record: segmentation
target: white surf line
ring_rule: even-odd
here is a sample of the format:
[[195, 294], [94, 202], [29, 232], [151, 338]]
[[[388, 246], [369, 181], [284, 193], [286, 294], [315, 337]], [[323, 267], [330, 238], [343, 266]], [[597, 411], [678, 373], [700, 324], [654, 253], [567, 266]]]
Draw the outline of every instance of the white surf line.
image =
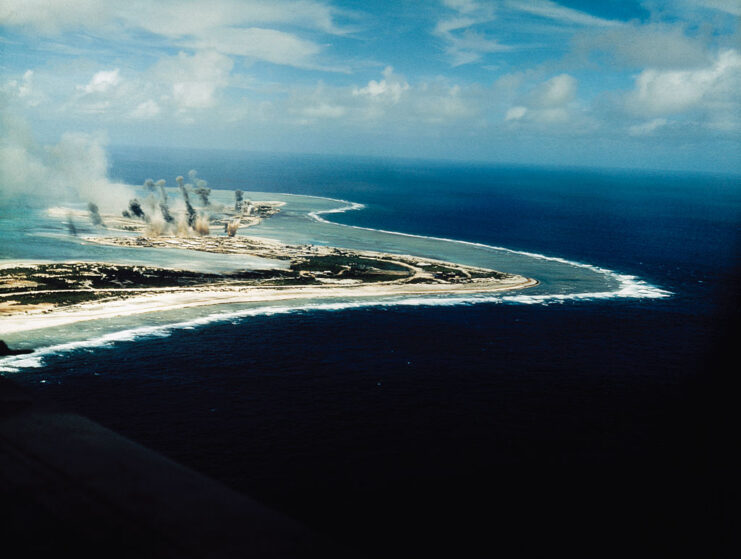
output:
[[323, 311], [327, 312], [378, 307], [430, 307], [470, 305], [484, 303], [509, 304], [544, 304], [561, 303], [571, 300], [583, 300], [606, 299], [614, 297], [614, 292], [543, 295], [508, 294], [502, 291], [502, 294], [432, 295], [415, 296], [395, 295], [372, 300], [363, 299], [335, 302], [271, 305], [225, 312], [218, 312], [184, 321], [154, 326], [141, 326], [109, 333], [88, 339], [57, 344], [36, 349], [34, 353], [0, 358], [0, 372], [17, 373], [25, 369], [40, 368], [45, 366], [45, 358], [72, 352], [76, 350], [110, 347], [117, 342], [127, 342], [149, 338], [168, 337], [173, 331], [190, 329], [215, 323], [223, 323], [252, 317], [294, 314], [310, 311]]
[[109, 333], [89, 339], [62, 343], [36, 349], [34, 353], [0, 358], [0, 372], [18, 372], [23, 369], [44, 367], [44, 357], [67, 353], [81, 349], [109, 347], [116, 342], [135, 341], [142, 338], [168, 337], [172, 331], [189, 329], [214, 323], [232, 321], [250, 317], [292, 314], [308, 311], [334, 311], [383, 306], [416, 306], [423, 305], [432, 306], [471, 303], [476, 300], [471, 296], [454, 301], [433, 296], [398, 299], [391, 298], [372, 300], [357, 300], [340, 302], [310, 303], [287, 305], [265, 306], [226, 312], [218, 312], [184, 321], [154, 326], [142, 326]]
[[611, 297], [634, 298], [663, 298], [671, 296], [672, 292], [652, 285], [636, 276], [619, 273], [609, 269], [593, 265], [541, 254], [489, 245], [483, 243], [400, 232], [332, 222], [321, 217], [321, 215], [341, 213], [363, 209], [365, 205], [345, 200], [321, 197], [315, 197], [346, 204], [341, 207], [310, 212], [309, 216], [319, 222], [332, 225], [407, 237], [455, 243], [496, 251], [500, 251], [587, 269], [606, 276], [612, 277], [618, 281], [620, 287], [617, 291], [561, 295], [546, 295], [538, 297], [551, 298], [577, 299], [589, 298], [607, 298], [605, 293], [610, 293]]

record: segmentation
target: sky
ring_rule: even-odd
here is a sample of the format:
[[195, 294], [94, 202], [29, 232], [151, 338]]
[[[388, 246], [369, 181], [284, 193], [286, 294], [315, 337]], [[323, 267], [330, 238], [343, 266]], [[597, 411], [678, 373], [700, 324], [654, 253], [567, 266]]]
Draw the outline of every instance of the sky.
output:
[[63, 0], [3, 0], [0, 4], [0, 167], [17, 169], [20, 160], [32, 165], [34, 153], [63, 152], [70, 143], [95, 151], [101, 146], [153, 146], [404, 157], [510, 163], [645, 168], [741, 173], [741, 1], [737, 0], [427, 0], [368, 1], [268, 0]]

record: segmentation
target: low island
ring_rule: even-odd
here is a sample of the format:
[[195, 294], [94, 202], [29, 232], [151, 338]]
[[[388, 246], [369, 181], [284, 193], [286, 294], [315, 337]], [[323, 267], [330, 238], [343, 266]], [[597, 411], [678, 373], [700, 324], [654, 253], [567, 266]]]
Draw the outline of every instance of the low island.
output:
[[538, 284], [535, 280], [517, 275], [419, 257], [309, 245], [288, 245], [272, 240], [255, 237], [113, 237], [90, 237], [89, 242], [126, 247], [171, 248], [229, 254], [242, 254], [288, 262], [288, 267], [265, 270], [247, 270], [225, 274], [206, 273], [141, 266], [126, 266], [100, 263], [76, 262], [6, 265], [0, 272], [0, 334], [63, 325], [86, 320], [225, 303], [246, 303], [301, 299], [326, 299], [404, 295], [480, 293], [525, 288]]

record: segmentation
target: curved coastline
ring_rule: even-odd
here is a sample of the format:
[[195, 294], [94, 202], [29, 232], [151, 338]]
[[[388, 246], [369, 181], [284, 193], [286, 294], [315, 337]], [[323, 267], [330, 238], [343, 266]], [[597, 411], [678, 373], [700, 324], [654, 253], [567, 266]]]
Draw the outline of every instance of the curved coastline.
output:
[[[81, 339], [42, 345], [33, 355], [13, 356], [0, 359], [0, 372], [16, 372], [26, 368], [42, 367], [45, 357], [84, 348], [104, 347], [114, 343], [168, 335], [174, 330], [195, 328], [214, 323], [241, 320], [254, 316], [267, 316], [312, 311], [328, 312], [369, 307], [416, 306], [445, 306], [478, 304], [482, 303], [544, 305], [574, 301], [602, 300], [620, 298], [661, 298], [671, 296], [670, 292], [651, 285], [635, 276], [619, 273], [596, 266], [545, 255], [492, 246], [481, 243], [376, 229], [332, 222], [321, 216], [360, 210], [366, 207], [362, 204], [334, 198], [284, 193], [279, 195], [315, 199], [338, 203], [339, 207], [304, 212], [314, 221], [338, 227], [375, 232], [406, 238], [445, 242], [500, 253], [508, 253], [545, 262], [551, 262], [593, 272], [617, 282], [618, 289], [567, 293], [530, 293], [489, 290], [485, 292], [466, 291], [439, 293], [432, 292], [382, 293], [370, 293], [356, 297], [351, 294], [335, 296], [332, 301], [311, 299], [299, 296], [262, 301], [255, 306], [255, 301], [240, 301], [249, 304], [249, 308], [233, 308], [239, 301], [224, 295], [224, 300], [216, 303], [222, 307], [217, 311], [202, 314], [185, 321], [173, 319], [164, 324], [138, 326], [95, 334], [89, 333]], [[17, 344], [24, 337], [8, 336]], [[192, 307], [199, 307], [195, 301]]]

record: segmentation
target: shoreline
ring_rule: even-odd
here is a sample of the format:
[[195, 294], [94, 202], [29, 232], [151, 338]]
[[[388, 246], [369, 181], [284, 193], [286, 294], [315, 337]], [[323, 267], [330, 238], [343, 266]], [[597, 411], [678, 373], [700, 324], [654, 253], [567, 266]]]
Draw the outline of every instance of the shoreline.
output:
[[426, 295], [444, 295], [486, 293], [525, 289], [537, 285], [537, 280], [516, 275], [510, 280], [498, 280], [496, 285], [469, 284], [457, 285], [451, 284], [377, 285], [344, 286], [264, 287], [204, 289], [200, 288], [180, 288], [158, 293], [152, 292], [122, 300], [95, 302], [25, 314], [12, 314], [0, 318], [0, 335], [68, 325], [79, 322], [155, 312], [163, 312], [189, 308], [215, 306], [227, 304], [266, 303], [310, 298], [324, 301], [339, 298]]

